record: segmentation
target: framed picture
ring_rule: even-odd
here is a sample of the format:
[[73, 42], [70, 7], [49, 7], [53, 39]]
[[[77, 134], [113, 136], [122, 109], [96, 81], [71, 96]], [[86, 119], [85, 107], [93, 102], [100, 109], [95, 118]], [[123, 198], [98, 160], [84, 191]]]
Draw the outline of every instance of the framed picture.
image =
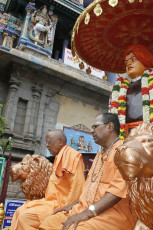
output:
[[47, 148], [45, 148], [45, 157], [48, 157], [46, 158], [53, 156], [53, 154], [52, 156]]
[[95, 154], [101, 150], [101, 147], [95, 143], [92, 134], [89, 132], [87, 132], [74, 129], [68, 127], [64, 127], [64, 132], [67, 138], [67, 144], [71, 147], [75, 149], [81, 153], [95, 153]]

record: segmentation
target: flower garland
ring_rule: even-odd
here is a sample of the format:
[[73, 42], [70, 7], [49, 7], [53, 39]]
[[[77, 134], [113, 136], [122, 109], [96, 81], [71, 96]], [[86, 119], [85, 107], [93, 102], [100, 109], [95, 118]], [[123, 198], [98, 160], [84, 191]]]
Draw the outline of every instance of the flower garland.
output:
[[122, 79], [124, 78], [119, 76], [117, 79], [115, 84], [113, 88], [112, 96], [111, 100], [112, 98], [112, 102], [110, 104], [111, 109], [110, 109], [112, 113], [117, 115], [118, 113], [118, 101], [119, 93], [121, 86], [122, 83], [124, 79]]
[[120, 123], [120, 136], [118, 136], [122, 139], [124, 139], [126, 133], [125, 131], [126, 115], [126, 99], [127, 91], [129, 87], [130, 83], [130, 80], [127, 78], [125, 78], [121, 86], [120, 93], [119, 91], [118, 106], [118, 115]]
[[153, 121], [153, 74], [152, 72], [149, 76], [148, 81], [149, 89], [150, 103], [150, 123], [152, 123]]
[[[118, 116], [120, 123], [120, 134], [119, 138], [124, 139], [126, 135], [125, 127], [126, 123], [126, 99], [127, 91], [129, 87], [131, 80], [131, 78], [126, 74], [121, 74], [117, 79], [112, 92], [112, 99], [110, 108], [110, 112], [114, 114], [119, 115]], [[152, 71], [145, 70], [141, 78], [141, 89], [142, 97], [143, 117], [143, 121], [147, 123], [153, 122], [153, 69], [150, 70]]]
[[145, 73], [142, 75], [141, 80], [141, 87], [142, 99], [142, 103], [143, 117], [143, 121], [147, 123], [150, 123], [150, 104], [149, 89], [148, 83], [149, 73], [146, 73], [146, 70]]

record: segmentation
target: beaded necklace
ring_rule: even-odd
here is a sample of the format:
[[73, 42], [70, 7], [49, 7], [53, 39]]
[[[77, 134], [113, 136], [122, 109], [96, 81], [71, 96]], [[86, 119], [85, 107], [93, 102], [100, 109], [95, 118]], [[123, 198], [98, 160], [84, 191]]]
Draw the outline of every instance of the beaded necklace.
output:
[[[89, 200], [92, 200], [90, 199], [89, 198], [89, 192], [92, 185], [94, 184], [94, 186], [92, 190], [93, 191], [90, 196], [93, 196], [91, 195], [95, 192], [94, 198], [93, 201], [93, 205], [95, 201], [95, 200], [98, 190], [102, 175], [103, 175], [103, 171], [102, 169], [104, 161], [103, 162], [103, 157], [101, 158], [102, 162], [102, 163], [98, 172], [96, 176], [94, 177], [95, 172], [98, 164], [99, 159], [101, 155], [101, 152], [99, 152], [98, 155], [93, 171], [91, 177], [91, 181], [87, 191], [86, 197], [86, 201], [89, 208]], [[106, 155], [107, 157], [108, 160], [108, 156], [110, 152], [110, 151], [114, 145], [119, 139], [119, 138], [120, 137], [116, 138], [107, 151]], [[99, 181], [98, 179], [99, 177]], [[95, 191], [96, 189], [96, 193]]]

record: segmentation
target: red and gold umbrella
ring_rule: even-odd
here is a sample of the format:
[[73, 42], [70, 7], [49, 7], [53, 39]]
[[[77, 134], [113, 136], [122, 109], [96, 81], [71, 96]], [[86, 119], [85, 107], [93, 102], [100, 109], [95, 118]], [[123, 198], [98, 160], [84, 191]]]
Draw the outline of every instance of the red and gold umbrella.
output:
[[135, 44], [142, 44], [148, 47], [148, 48], [153, 54], [153, 0], [95, 0], [86, 8], [78, 18], [73, 29], [71, 49], [74, 57], [77, 56], [79, 57], [90, 66], [100, 69], [104, 71], [112, 72], [117, 73], [121, 73], [125, 72], [124, 62], [123, 57], [123, 53], [126, 48], [130, 45]]

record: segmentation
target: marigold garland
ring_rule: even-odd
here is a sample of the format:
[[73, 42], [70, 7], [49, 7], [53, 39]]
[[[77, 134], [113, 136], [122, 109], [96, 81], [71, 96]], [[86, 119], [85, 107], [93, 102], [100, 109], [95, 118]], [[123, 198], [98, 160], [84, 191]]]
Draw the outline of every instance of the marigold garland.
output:
[[[125, 128], [126, 124], [126, 99], [127, 91], [129, 87], [131, 80], [131, 78], [126, 74], [121, 74], [123, 75], [119, 75], [113, 88], [112, 95], [112, 99], [110, 105], [110, 112], [118, 115], [120, 123], [120, 138], [123, 139], [125, 138], [126, 134]], [[143, 117], [143, 121], [147, 123], [153, 122], [153, 69], [151, 69], [151, 71], [146, 70], [143, 74], [141, 78], [141, 89], [142, 97]]]
[[120, 139], [124, 139], [126, 133], [125, 132], [126, 115], [126, 99], [127, 91], [129, 87], [130, 83], [130, 80], [127, 78], [125, 78], [121, 85], [121, 86], [118, 99], [118, 115], [120, 123]]
[[149, 90], [148, 81], [149, 77], [149, 73], [145, 71], [141, 78], [141, 87], [142, 99], [143, 115], [143, 121], [147, 123], [150, 123], [150, 103]]
[[117, 79], [115, 84], [113, 88], [112, 96], [110, 104], [110, 110], [112, 113], [117, 115], [118, 113], [118, 100], [120, 88], [122, 83], [124, 79], [124, 78], [119, 76]]
[[150, 74], [148, 80], [149, 89], [150, 103], [150, 121], [152, 124], [153, 120], [153, 74]]

